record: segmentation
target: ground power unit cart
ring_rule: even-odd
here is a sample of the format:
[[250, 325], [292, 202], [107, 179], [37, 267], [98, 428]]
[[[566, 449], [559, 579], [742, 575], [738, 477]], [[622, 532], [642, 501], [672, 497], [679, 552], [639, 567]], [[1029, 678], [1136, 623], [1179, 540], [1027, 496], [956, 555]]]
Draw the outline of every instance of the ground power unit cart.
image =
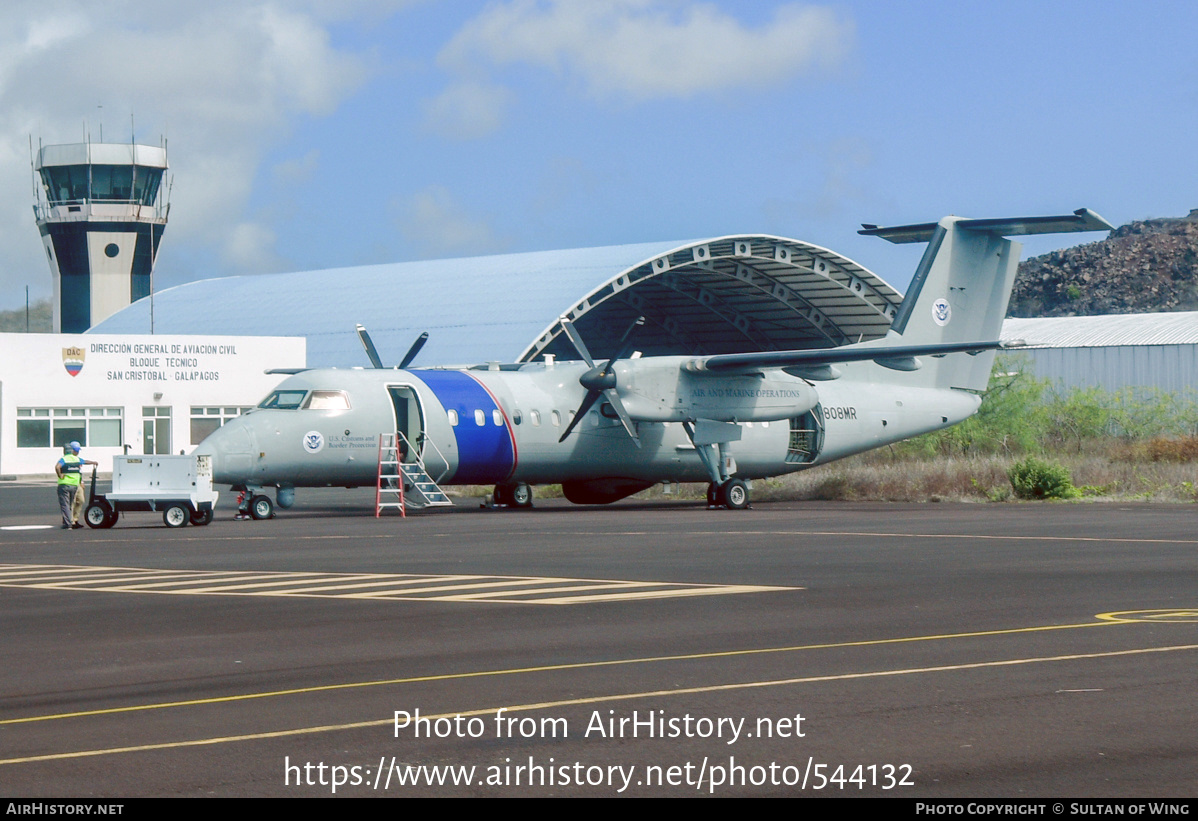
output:
[[93, 468], [88, 505], [84, 517], [87, 525], [92, 528], [111, 528], [121, 513], [133, 511], [161, 511], [166, 527], [177, 528], [187, 524], [206, 525], [211, 522], [218, 494], [212, 487], [211, 457], [206, 455], [113, 456], [112, 491], [106, 495], [98, 495], [95, 490], [96, 476]]

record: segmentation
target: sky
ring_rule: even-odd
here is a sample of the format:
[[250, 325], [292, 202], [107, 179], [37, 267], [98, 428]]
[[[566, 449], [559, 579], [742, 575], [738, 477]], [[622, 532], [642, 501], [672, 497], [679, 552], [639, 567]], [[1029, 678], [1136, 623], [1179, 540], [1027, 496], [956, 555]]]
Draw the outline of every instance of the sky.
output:
[[[701, 238], [736, 233], [773, 233], [822, 245], [863, 264], [900, 289], [908, 283], [921, 250], [855, 234], [862, 221], [884, 225], [931, 221], [947, 214], [1000, 217], [1064, 213], [1087, 206], [1117, 225], [1134, 219], [1184, 215], [1198, 206], [1198, 4], [1187, 2], [835, 2], [826, 4], [673, 0], [216, 0], [164, 3], [147, 0], [0, 0], [0, 249], [0, 310], [51, 295], [51, 276], [34, 220], [30, 144], [136, 141], [169, 146], [171, 211], [155, 274], [158, 290], [194, 279], [485, 254]], [[1025, 256], [1102, 237], [1065, 235], [1029, 239]]]

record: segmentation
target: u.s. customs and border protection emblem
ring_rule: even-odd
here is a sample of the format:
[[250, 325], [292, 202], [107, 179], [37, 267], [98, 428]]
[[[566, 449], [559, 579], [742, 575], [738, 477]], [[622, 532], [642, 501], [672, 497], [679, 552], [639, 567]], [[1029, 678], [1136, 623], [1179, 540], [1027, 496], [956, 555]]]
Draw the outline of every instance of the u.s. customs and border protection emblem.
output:
[[933, 319], [936, 324], [940, 326], [947, 325], [951, 317], [951, 309], [949, 304], [945, 299], [941, 298], [934, 301], [932, 307]]

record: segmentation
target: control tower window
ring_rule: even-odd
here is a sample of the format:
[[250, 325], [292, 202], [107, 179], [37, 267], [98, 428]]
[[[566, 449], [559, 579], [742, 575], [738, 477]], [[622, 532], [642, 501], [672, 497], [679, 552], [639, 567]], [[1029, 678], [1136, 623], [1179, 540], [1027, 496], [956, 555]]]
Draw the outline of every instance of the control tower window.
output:
[[53, 204], [91, 200], [105, 202], [128, 202], [146, 205], [153, 205], [157, 197], [164, 169], [139, 166], [89, 165], [48, 166], [40, 171], [49, 201]]

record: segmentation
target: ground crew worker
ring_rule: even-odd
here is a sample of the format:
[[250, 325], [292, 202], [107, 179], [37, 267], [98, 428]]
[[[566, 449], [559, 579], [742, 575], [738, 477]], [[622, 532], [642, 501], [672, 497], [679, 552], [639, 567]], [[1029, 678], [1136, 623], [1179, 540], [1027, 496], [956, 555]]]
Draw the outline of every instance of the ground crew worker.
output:
[[82, 528], [83, 524], [79, 522], [83, 510], [84, 496], [82, 485], [82, 466], [87, 465], [97, 466], [97, 462], [82, 459], [79, 455], [81, 447], [78, 441], [73, 441], [64, 446], [64, 456], [56, 463], [55, 471], [58, 478], [57, 490], [59, 503], [63, 521], [62, 529]]

